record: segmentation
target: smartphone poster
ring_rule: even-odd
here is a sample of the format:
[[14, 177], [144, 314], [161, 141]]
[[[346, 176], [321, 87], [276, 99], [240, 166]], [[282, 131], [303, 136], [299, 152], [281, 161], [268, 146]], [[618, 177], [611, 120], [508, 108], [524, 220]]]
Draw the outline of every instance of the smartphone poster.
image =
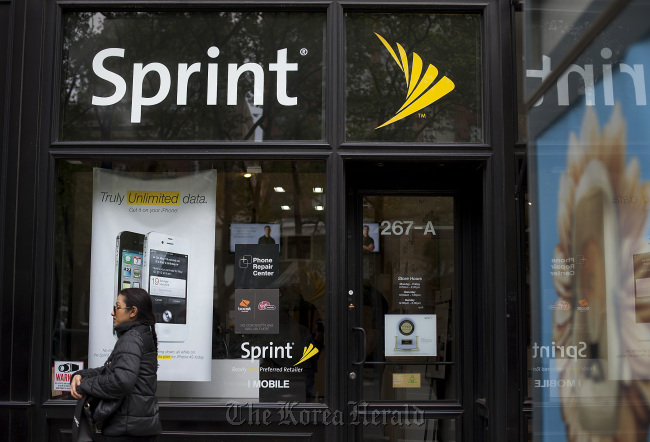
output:
[[211, 381], [211, 334], [204, 331], [212, 329], [214, 254], [216, 204], [216, 171], [212, 170], [185, 174], [128, 173], [96, 168], [93, 177], [92, 233], [89, 341], [89, 367], [97, 367], [103, 364], [115, 344], [111, 313], [119, 290], [131, 287], [141, 287], [150, 293], [157, 322], [156, 329], [158, 340], [158, 380], [163, 381]]
[[[532, 313], [534, 330], [529, 349], [532, 361], [530, 389], [535, 401], [535, 440], [553, 441], [619, 439], [647, 433], [650, 410], [632, 411], [628, 406], [650, 389], [650, 241], [650, 152], [647, 147], [650, 134], [648, 96], [627, 72], [650, 69], [650, 39], [645, 39], [612, 58], [613, 45], [596, 53], [614, 71], [593, 84], [586, 94], [578, 97], [544, 128], [532, 127], [528, 174], [530, 187]], [[559, 91], [554, 87], [531, 113], [532, 120]], [[572, 75], [569, 81], [583, 81]]]

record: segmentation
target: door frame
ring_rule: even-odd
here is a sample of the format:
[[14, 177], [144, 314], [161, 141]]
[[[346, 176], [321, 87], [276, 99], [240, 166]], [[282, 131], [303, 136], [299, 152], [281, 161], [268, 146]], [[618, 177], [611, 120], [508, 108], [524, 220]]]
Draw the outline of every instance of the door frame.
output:
[[[351, 422], [354, 404], [363, 404], [365, 419], [370, 422], [373, 414], [397, 413], [403, 416], [403, 411], [416, 406], [425, 419], [457, 419], [456, 432], [462, 436], [455, 440], [480, 441], [488, 437], [488, 416], [485, 389], [492, 375], [489, 369], [475, 370], [471, 367], [486, 367], [484, 350], [486, 345], [485, 314], [488, 309], [483, 308], [487, 297], [480, 294], [484, 291], [483, 258], [483, 233], [484, 165], [479, 162], [454, 162], [420, 159], [416, 161], [348, 161], [345, 165], [345, 240], [343, 249], [346, 272], [342, 274], [345, 284], [342, 317], [348, 320], [341, 338], [349, 344], [344, 353], [348, 357], [341, 368], [345, 370], [345, 415], [348, 419], [346, 441], [362, 440], [364, 425]], [[363, 401], [360, 370], [364, 333], [361, 329], [361, 309], [348, 308], [352, 305], [361, 305], [361, 254], [359, 246], [361, 239], [360, 227], [362, 220], [362, 196], [367, 194], [420, 195], [454, 196], [454, 258], [455, 262], [454, 333], [458, 341], [453, 363], [458, 366], [456, 384], [458, 395], [455, 401], [406, 402], [402, 401]]]

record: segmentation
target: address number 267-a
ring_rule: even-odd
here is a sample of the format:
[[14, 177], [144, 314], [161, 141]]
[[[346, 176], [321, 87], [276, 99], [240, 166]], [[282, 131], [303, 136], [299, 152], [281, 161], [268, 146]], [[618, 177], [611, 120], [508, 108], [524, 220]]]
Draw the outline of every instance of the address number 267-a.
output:
[[435, 236], [437, 234], [431, 221], [427, 222], [426, 226], [420, 225], [414, 225], [414, 221], [399, 221], [401, 220], [391, 221], [385, 220], [380, 223], [380, 235], [408, 235], [412, 229], [422, 231], [423, 235], [430, 233]]

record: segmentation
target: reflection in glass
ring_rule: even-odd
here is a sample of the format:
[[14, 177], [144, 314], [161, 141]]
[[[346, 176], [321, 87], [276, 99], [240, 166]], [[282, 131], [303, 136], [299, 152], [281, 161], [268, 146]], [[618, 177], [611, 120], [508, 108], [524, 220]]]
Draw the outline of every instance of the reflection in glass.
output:
[[[347, 13], [346, 18], [346, 141], [393, 141], [464, 142], [477, 143], [483, 141], [481, 46], [479, 15], [431, 14], [385, 14]], [[453, 91], [446, 88], [444, 82], [453, 82]], [[431, 83], [431, 93], [424, 87]]]
[[[580, 40], [587, 34], [594, 23], [598, 20], [599, 16], [616, 1], [575, 1], [533, 0], [526, 3], [524, 10], [526, 33], [526, 69], [532, 70], [525, 75], [530, 79], [526, 85], [525, 98], [528, 99], [544, 78], [566, 57]], [[615, 30], [613, 34], [622, 33], [628, 33], [637, 27], [629, 22], [622, 27]], [[606, 39], [608, 44], [615, 41], [615, 37]], [[609, 46], [616, 52], [616, 48]]]
[[[550, 2], [546, 0], [533, 0], [524, 7], [526, 22], [526, 26], [529, 38], [527, 55], [533, 60], [539, 60], [542, 54], [547, 55], [556, 54], [559, 61], [570, 50], [571, 46], [566, 40], [570, 40], [570, 43], [575, 44], [578, 40], [587, 30], [600, 11], [594, 11], [587, 14], [588, 7], [592, 7], [599, 2]], [[601, 6], [607, 4], [602, 1]]]
[[[363, 400], [380, 400], [420, 401], [457, 399], [457, 391], [454, 379], [457, 367], [445, 364], [455, 361], [454, 311], [454, 202], [452, 196], [380, 196], [368, 195], [363, 198], [363, 251], [362, 258], [363, 286], [363, 327], [366, 332], [366, 360], [371, 363], [364, 365]], [[372, 242], [372, 250], [367, 249]]]
[[324, 37], [325, 15], [319, 13], [204, 12], [183, 12], [69, 12], [64, 14], [59, 140], [83, 140], [320, 140], [324, 138], [323, 98], [324, 90]]
[[[158, 393], [161, 399], [188, 400], [213, 400], [241, 402], [292, 401], [325, 401], [325, 365], [327, 354], [325, 339], [326, 302], [325, 297], [325, 210], [316, 210], [317, 206], [326, 206], [324, 193], [314, 193], [313, 188], [325, 189], [324, 162], [304, 161], [240, 161], [142, 160], [106, 162], [86, 160], [62, 161], [57, 162], [57, 177], [54, 309], [51, 360], [88, 362], [89, 304], [93, 171], [95, 167], [127, 172], [143, 172], [172, 176], [212, 169], [217, 170], [214, 288], [212, 320], [212, 364], [213, 374], [211, 382], [158, 382]], [[235, 229], [250, 228], [250, 244], [256, 244], [264, 237], [267, 226], [279, 246], [279, 276], [276, 286], [279, 292], [278, 319], [279, 333], [270, 335], [236, 332], [235, 277], [235, 255], [232, 243]], [[249, 364], [264, 373], [255, 372], [253, 381], [289, 380], [290, 389], [269, 389], [245, 382], [238, 397], [225, 397], [220, 394], [228, 380], [235, 381], [232, 368], [241, 366], [247, 351], [254, 346], [277, 346], [293, 344], [291, 358], [278, 354], [257, 358]], [[299, 364], [300, 370], [293, 370], [303, 355], [303, 348], [311, 346], [313, 355]], [[279, 208], [285, 204], [292, 206], [288, 212]], [[68, 392], [54, 397], [70, 399]], [[273, 187], [283, 187], [285, 192], [274, 192]], [[192, 221], [187, 219], [187, 228], [192, 229]]]
[[[533, 286], [532, 322], [536, 325], [531, 345], [535, 424], [535, 440], [647, 440], [650, 421], [648, 407], [650, 344], [647, 323], [650, 319], [650, 304], [644, 303], [644, 257], [650, 250], [648, 227], [648, 191], [650, 184], [647, 125], [648, 118], [645, 67], [649, 45], [648, 2], [550, 2], [541, 0], [526, 6], [526, 98], [538, 98], [529, 111], [529, 171], [532, 206], [531, 275]], [[612, 7], [626, 7], [618, 13], [613, 13]], [[549, 84], [539, 88], [544, 78]]]

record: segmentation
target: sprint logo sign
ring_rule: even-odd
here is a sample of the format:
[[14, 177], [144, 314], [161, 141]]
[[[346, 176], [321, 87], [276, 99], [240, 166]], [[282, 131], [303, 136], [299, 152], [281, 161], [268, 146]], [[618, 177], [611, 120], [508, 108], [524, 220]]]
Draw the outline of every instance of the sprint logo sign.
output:
[[[294, 343], [287, 343], [283, 345], [276, 345], [272, 342], [263, 346], [253, 345], [249, 342], [243, 342], [240, 347], [242, 351], [241, 358], [253, 360], [258, 359], [291, 359]], [[310, 343], [309, 346], [304, 347], [302, 355], [299, 361], [292, 366], [295, 367], [303, 363], [318, 354], [319, 350]], [[271, 367], [273, 368], [260, 367], [260, 371], [282, 371], [286, 372], [297, 371], [288, 367]]]
[[310, 343], [308, 347], [304, 347], [303, 352], [303, 354], [301, 358], [294, 366], [296, 366], [306, 361], [314, 356], [319, 352], [318, 348], [314, 347], [313, 344]]
[[374, 33], [386, 48], [399, 67], [404, 72], [406, 87], [405, 101], [397, 111], [394, 116], [381, 125], [374, 129], [380, 129], [404, 118], [416, 112], [433, 103], [448, 94], [455, 88], [455, 84], [448, 77], [444, 76], [436, 82], [435, 81], [438, 76], [438, 69], [430, 63], [422, 75], [424, 65], [420, 56], [414, 52], [410, 67], [405, 49], [397, 42], [397, 48], [399, 56], [387, 41], [380, 34]]

